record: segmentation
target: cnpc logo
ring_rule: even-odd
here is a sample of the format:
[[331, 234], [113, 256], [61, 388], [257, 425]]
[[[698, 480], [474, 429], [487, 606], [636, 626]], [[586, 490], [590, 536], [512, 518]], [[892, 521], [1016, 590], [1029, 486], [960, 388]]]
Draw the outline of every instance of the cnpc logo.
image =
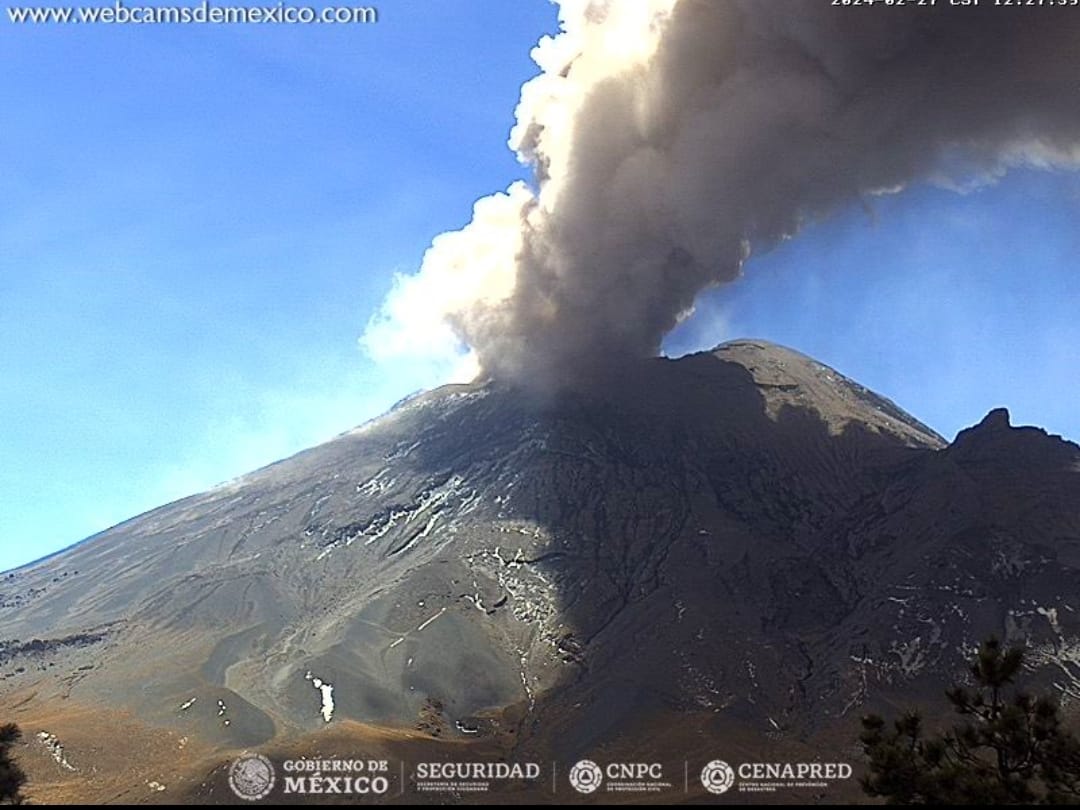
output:
[[599, 788], [603, 780], [603, 773], [599, 766], [591, 760], [583, 760], [575, 764], [570, 770], [569, 779], [573, 788], [583, 794], [591, 794]]
[[570, 769], [569, 780], [572, 787], [581, 794], [592, 794], [606, 782], [632, 788], [639, 787], [646, 783], [657, 782], [663, 779], [663, 766], [659, 763], [610, 763], [602, 768], [592, 760], [581, 760]]

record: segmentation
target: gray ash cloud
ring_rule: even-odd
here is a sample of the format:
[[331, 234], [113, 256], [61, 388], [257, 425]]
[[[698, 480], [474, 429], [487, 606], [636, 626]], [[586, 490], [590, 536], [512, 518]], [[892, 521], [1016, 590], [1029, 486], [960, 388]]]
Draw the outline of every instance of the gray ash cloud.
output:
[[851, 204], [927, 181], [961, 189], [992, 181], [1014, 166], [1073, 169], [1080, 160], [1080, 10], [1067, 7], [842, 7], [823, 0], [636, 0], [600, 2], [564, 0], [560, 5], [561, 34], [543, 39], [533, 54], [542, 72], [524, 86], [510, 145], [534, 171], [535, 181], [479, 201], [470, 225], [435, 239], [417, 275], [402, 277], [363, 338], [375, 356], [448, 352], [463, 344], [471, 348], [484, 373], [542, 387], [589, 377], [601, 365], [656, 353], [665, 334], [690, 312], [701, 290], [737, 279], [747, 258], [799, 233], [800, 227]]

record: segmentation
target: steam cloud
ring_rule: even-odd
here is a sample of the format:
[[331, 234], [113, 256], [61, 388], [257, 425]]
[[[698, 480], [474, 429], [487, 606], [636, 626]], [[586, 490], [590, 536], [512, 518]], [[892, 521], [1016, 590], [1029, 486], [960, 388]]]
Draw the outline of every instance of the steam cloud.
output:
[[919, 7], [842, 7], [825, 0], [560, 0], [561, 33], [542, 39], [532, 54], [543, 72], [523, 86], [510, 146], [534, 171], [535, 181], [477, 201], [470, 225], [435, 238], [417, 275], [400, 278], [363, 338], [374, 356], [447, 354], [466, 343], [487, 374], [542, 386], [570, 382], [604, 365], [657, 352], [664, 335], [688, 314], [702, 289], [737, 278], [746, 259], [845, 205], [926, 181], [962, 188], [993, 179], [1011, 167], [1076, 168], [1080, 160], [1080, 9], [1065, 7]]

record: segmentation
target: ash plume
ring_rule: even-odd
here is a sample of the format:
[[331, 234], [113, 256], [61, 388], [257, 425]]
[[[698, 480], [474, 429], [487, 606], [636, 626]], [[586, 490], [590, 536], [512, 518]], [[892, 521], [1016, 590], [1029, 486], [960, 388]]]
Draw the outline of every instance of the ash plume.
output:
[[524, 85], [509, 143], [536, 178], [478, 202], [469, 226], [435, 238], [417, 275], [401, 277], [362, 339], [374, 356], [446, 353], [468, 345], [486, 374], [539, 386], [570, 383], [620, 359], [654, 355], [664, 335], [689, 313], [701, 290], [737, 278], [747, 258], [797, 234], [802, 225], [875, 195], [897, 193], [917, 181], [961, 189], [993, 180], [1012, 167], [1076, 168], [1080, 157], [1080, 11], [1065, 7], [888, 7], [857, 8], [830, 5], [829, 0], [560, 0], [560, 34], [542, 39], [532, 54], [542, 72]]

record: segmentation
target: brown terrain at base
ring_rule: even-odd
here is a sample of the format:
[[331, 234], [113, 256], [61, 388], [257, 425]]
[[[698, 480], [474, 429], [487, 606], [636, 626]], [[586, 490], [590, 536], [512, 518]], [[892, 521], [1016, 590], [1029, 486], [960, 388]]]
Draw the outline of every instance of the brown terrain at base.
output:
[[[78, 777], [29, 744], [18, 755], [31, 780], [25, 797], [33, 804], [229, 804], [251, 806], [231, 792], [227, 778], [230, 765], [248, 750], [208, 749], [172, 732], [109, 712], [68, 708], [64, 712], [31, 715], [52, 725], [78, 752]], [[504, 740], [439, 740], [414, 730], [373, 727], [349, 720], [320, 731], [276, 740], [258, 750], [276, 763], [298, 759], [342, 759], [387, 760], [392, 789], [385, 797], [271, 795], [262, 804], [356, 804], [358, 800], [382, 804], [455, 803], [450, 796], [417, 794], [412, 788], [415, 764], [422, 762], [514, 762], [515, 748]], [[591, 754], [600, 761], [625, 762], [651, 761], [658, 751], [679, 752], [677, 758], [665, 757], [665, 776], [673, 781], [676, 789], [662, 795], [664, 803], [692, 804], [716, 801], [700, 784], [700, 768], [720, 751], [733, 762], [754, 761], [761, 752], [761, 741], [751, 729], [725, 723], [713, 712], [700, 712], [641, 725], [632, 739], [613, 739]], [[566, 779], [571, 762], [556, 763], [557, 790], [551, 789], [551, 763], [545, 763], [539, 785], [498, 785], [490, 792], [467, 796], [470, 805], [612, 803], [612, 796], [576, 794]], [[725, 796], [725, 803], [805, 804], [825, 801], [852, 803], [862, 798], [855, 780], [821, 791]], [[822, 744], [831, 735], [821, 735], [812, 743], [778, 736], [769, 749], [772, 762], [818, 761]], [[617, 796], [619, 804], [654, 803], [658, 796]], [[858, 754], [848, 736], [840, 736], [835, 745], [852, 759]]]
[[[209, 491], [144, 514], [59, 554], [0, 577], [0, 718], [20, 723], [27, 737], [19, 751], [36, 801], [223, 801], [222, 769], [240, 752], [313, 752], [339, 742], [404, 762], [479, 755], [569, 765], [582, 758], [608, 757], [708, 761], [857, 760], [857, 720], [862, 712], [918, 703], [942, 712], [942, 690], [965, 672], [972, 648], [989, 634], [1029, 646], [1029, 682], [1058, 694], [1071, 712], [1080, 696], [1080, 447], [1034, 428], [1014, 428], [999, 410], [949, 443], [886, 399], [808, 357], [762, 341], [737, 341], [697, 355], [612, 369], [590, 389], [563, 392], [544, 401], [492, 381], [444, 388], [406, 400], [377, 420], [311, 450]], [[729, 796], [725, 800], [806, 800], [807, 796]], [[827, 797], [858, 797], [852, 782]]]

